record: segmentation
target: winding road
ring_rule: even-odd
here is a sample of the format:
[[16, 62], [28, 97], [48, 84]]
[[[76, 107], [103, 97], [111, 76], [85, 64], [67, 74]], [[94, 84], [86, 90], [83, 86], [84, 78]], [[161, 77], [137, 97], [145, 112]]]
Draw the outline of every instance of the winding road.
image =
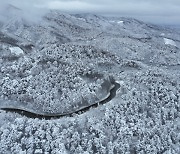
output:
[[61, 115], [43, 115], [30, 112], [25, 110], [12, 108], [1, 108], [1, 110], [3, 110], [7, 112], [10, 112], [17, 113], [28, 118], [37, 118], [42, 120], [43, 119], [48, 120], [57, 119], [63, 117], [72, 117], [76, 114], [78, 114], [78, 115], [88, 111], [91, 108], [96, 108], [100, 105], [102, 105], [112, 100], [116, 95], [116, 91], [120, 88], [120, 84], [116, 82], [113, 82], [114, 86], [110, 91], [110, 95], [105, 99], [95, 104], [90, 105], [72, 113], [69, 113]]

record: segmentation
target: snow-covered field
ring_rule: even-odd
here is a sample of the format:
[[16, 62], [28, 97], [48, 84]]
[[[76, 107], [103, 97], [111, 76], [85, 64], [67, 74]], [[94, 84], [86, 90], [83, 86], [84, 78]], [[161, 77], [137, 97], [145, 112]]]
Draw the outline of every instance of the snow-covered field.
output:
[[[153, 153], [176, 154], [180, 153], [180, 34], [178, 31], [149, 24], [134, 19], [126, 18], [107, 18], [95, 15], [87, 14], [80, 14], [72, 15], [59, 13], [58, 11], [50, 11], [41, 21], [41, 23], [30, 23], [24, 19], [15, 16], [0, 24], [0, 108], [4, 109], [0, 111], [0, 153], [5, 154], [13, 153], [18, 154], [44, 153], [61, 154], [92, 154], [97, 153], [102, 154], [141, 153]], [[114, 86], [118, 83], [118, 87]]]
[[23, 52], [24, 54], [23, 50], [18, 47], [11, 47], [9, 48], [11, 52], [11, 54], [15, 54], [13, 55], [17, 56], [23, 55]]
[[176, 44], [173, 40], [165, 38], [164, 37], [164, 42], [167, 46], [168, 45], [176, 46]]

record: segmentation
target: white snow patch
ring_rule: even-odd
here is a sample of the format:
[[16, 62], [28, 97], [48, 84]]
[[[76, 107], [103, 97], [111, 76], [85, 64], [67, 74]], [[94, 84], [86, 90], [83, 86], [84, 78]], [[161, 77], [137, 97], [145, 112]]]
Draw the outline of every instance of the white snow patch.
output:
[[168, 45], [176, 46], [176, 44], [173, 40], [165, 38], [164, 37], [164, 42], [167, 46]]
[[11, 47], [9, 48], [11, 52], [11, 53], [16, 55], [17, 56], [23, 55], [24, 54], [23, 50], [18, 47]]
[[82, 21], [87, 21], [83, 18], [77, 18]]
[[110, 21], [111, 23], [115, 23], [123, 25], [124, 21]]
[[116, 23], [121, 24], [125, 23], [123, 22], [125, 21], [119, 21]]
[[35, 153], [39, 154], [38, 153], [40, 154], [43, 153], [43, 150], [41, 149], [37, 149], [36, 148]]

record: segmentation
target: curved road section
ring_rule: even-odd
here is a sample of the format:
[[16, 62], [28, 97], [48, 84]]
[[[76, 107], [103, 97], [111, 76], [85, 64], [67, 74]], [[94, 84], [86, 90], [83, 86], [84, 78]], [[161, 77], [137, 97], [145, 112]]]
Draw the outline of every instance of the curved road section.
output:
[[75, 113], [76, 114], [81, 114], [88, 111], [91, 108], [96, 108], [100, 105], [102, 105], [112, 100], [116, 95], [116, 91], [120, 88], [120, 84], [114, 81], [113, 82], [112, 81], [113, 85], [113, 86], [110, 90], [109, 95], [108, 97], [101, 101], [86, 107], [80, 109], [76, 111], [71, 113], [67, 113], [62, 115], [44, 115], [35, 113], [21, 109], [15, 108], [2, 108], [0, 109], [7, 111], [5, 112], [10, 112], [17, 113], [23, 116], [25, 116], [29, 118], [35, 118], [48, 120], [61, 118], [62, 117], [73, 117]]

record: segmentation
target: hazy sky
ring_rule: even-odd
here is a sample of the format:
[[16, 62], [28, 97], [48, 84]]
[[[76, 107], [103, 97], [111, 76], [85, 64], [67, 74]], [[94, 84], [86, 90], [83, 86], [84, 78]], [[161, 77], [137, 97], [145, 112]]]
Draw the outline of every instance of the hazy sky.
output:
[[120, 16], [124, 16], [133, 17], [146, 21], [159, 24], [171, 24], [176, 25], [176, 24], [180, 25], [180, 0], [0, 0], [0, 8], [2, 11], [3, 4], [8, 3], [12, 4], [26, 11], [27, 14], [30, 13], [37, 15], [38, 13], [40, 14], [46, 9], [58, 9], [62, 11], [62, 12], [75, 13], [94, 13], [103, 15]]

